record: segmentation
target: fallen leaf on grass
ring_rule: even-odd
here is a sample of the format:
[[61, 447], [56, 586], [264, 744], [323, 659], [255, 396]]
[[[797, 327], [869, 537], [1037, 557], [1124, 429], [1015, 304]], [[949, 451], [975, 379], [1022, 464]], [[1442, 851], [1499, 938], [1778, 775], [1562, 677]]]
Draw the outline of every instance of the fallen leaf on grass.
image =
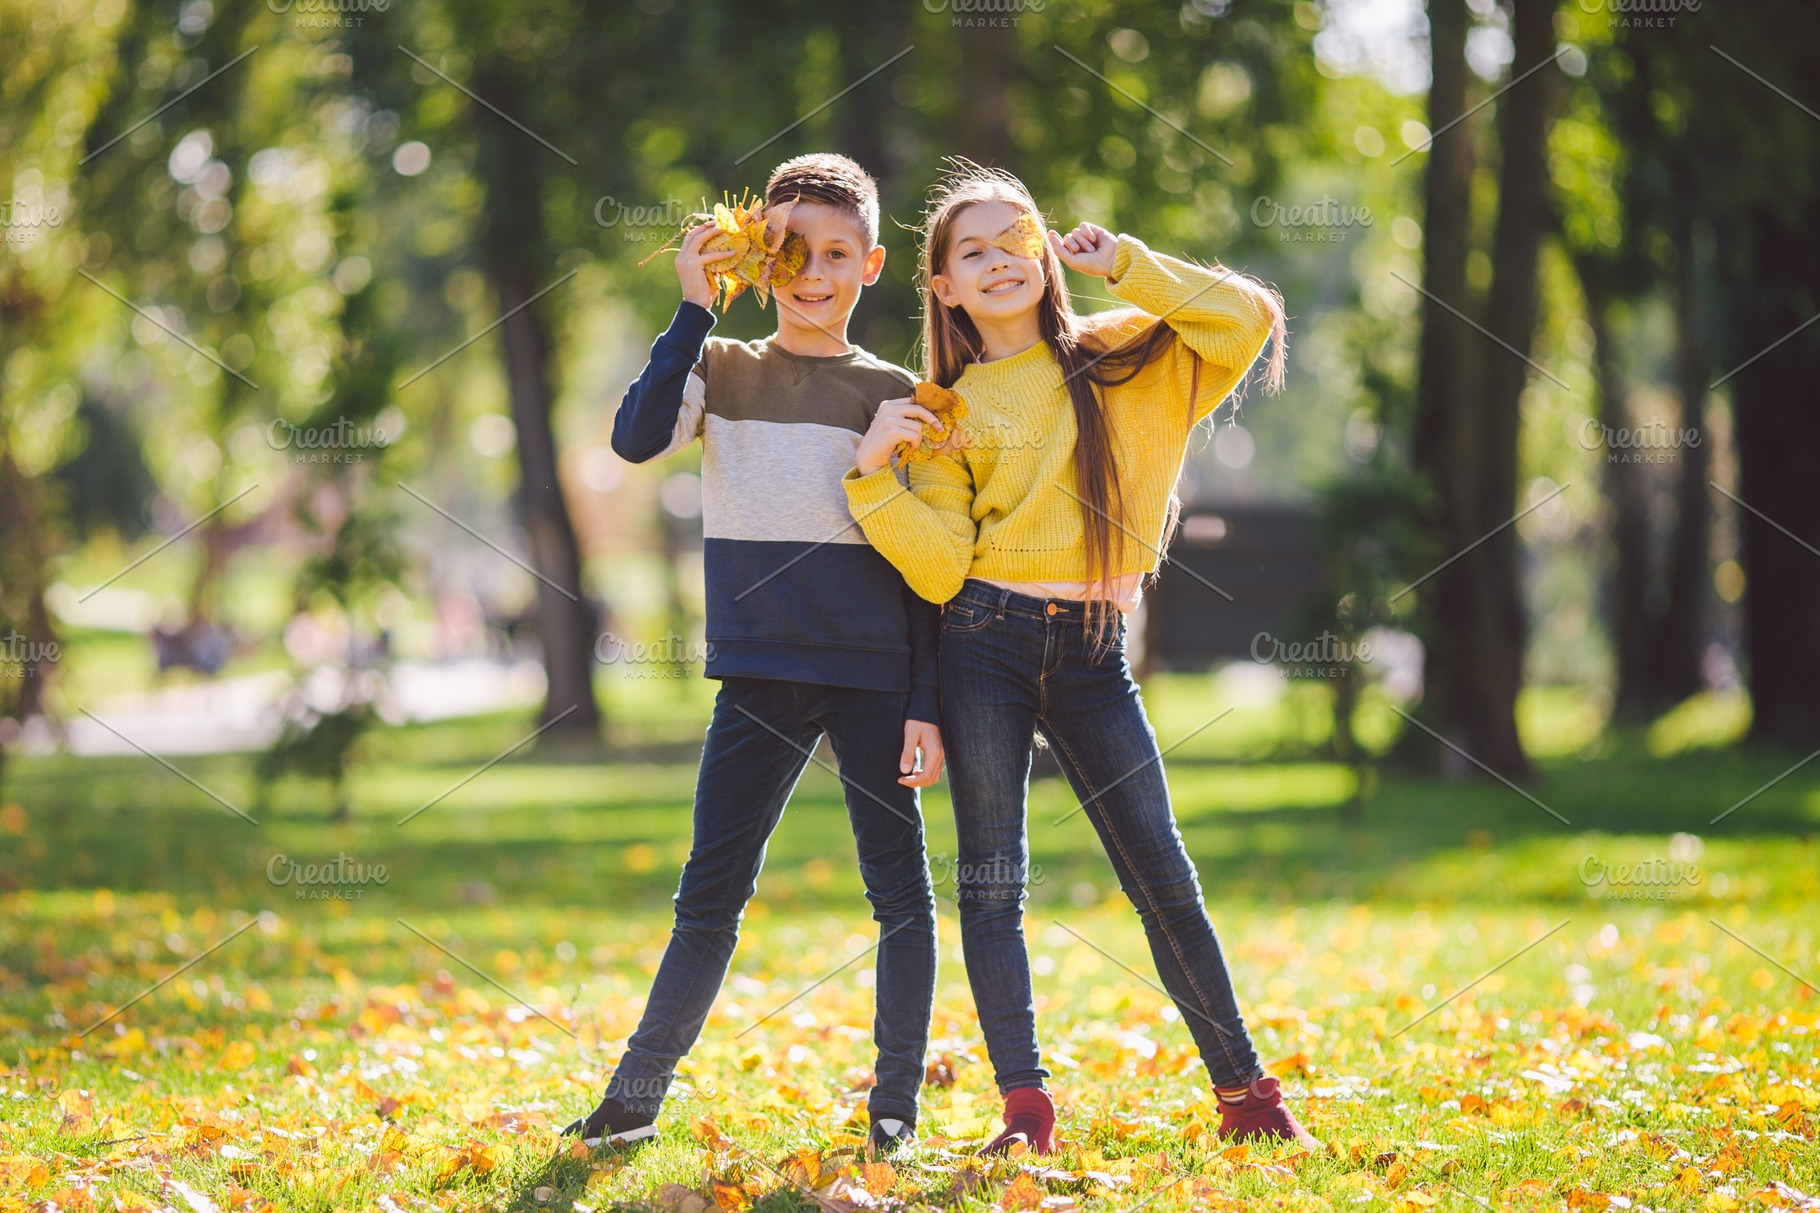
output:
[[783, 1160], [778, 1167], [779, 1172], [790, 1182], [812, 1188], [818, 1187], [822, 1182], [822, 1155], [820, 1151], [811, 1147], [800, 1149]]
[[219, 1207], [207, 1196], [180, 1180], [166, 1177], [163, 1182], [168, 1191], [180, 1198], [194, 1213], [221, 1213]]
[[731, 1148], [734, 1144], [713, 1119], [705, 1117], [690, 1120], [690, 1133], [700, 1142], [712, 1149], [721, 1150]]
[[1304, 1052], [1298, 1052], [1290, 1056], [1270, 1063], [1268, 1067], [1269, 1072], [1280, 1078], [1295, 1076], [1307, 1077], [1312, 1075], [1310, 1057]]
[[496, 1113], [481, 1123], [485, 1126], [515, 1135], [522, 1135], [534, 1132], [547, 1132], [553, 1129], [548, 1117], [541, 1113], [518, 1111], [505, 1111]]
[[879, 1161], [860, 1163], [860, 1171], [863, 1185], [868, 1192], [874, 1195], [881, 1195], [889, 1191], [897, 1180], [896, 1169], [888, 1162]]
[[1047, 1193], [1028, 1173], [1020, 1173], [1005, 1189], [999, 1198], [998, 1207], [1005, 1210], [1035, 1210], [1040, 1208]]
[[730, 1213], [736, 1213], [749, 1207], [757, 1193], [745, 1184], [737, 1181], [714, 1179], [709, 1182], [714, 1202], [719, 1208]]
[[477, 1175], [484, 1175], [495, 1169], [501, 1160], [501, 1147], [476, 1141], [472, 1141], [461, 1147], [445, 1147], [445, 1157], [437, 1173], [436, 1182], [438, 1186], [446, 1184], [465, 1168]]
[[678, 1183], [665, 1183], [659, 1187], [655, 1195], [655, 1203], [667, 1213], [703, 1213], [713, 1206], [713, 1202], [698, 1192]]

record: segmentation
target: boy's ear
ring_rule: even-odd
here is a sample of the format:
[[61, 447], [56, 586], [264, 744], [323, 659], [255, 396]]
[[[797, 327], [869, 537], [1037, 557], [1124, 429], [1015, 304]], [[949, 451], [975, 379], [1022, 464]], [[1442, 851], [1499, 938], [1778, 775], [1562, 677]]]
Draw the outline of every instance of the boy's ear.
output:
[[873, 286], [879, 278], [885, 261], [886, 251], [883, 245], [874, 247], [867, 255], [863, 263], [863, 274], [862, 281], [865, 286]]

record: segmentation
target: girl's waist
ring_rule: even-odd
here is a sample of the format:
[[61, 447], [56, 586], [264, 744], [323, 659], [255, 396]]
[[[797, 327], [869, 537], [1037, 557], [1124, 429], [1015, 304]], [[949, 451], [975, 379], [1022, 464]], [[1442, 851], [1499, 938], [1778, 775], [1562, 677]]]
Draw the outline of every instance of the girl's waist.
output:
[[[964, 601], [995, 613], [1036, 618], [1065, 618], [1080, 619], [1087, 608], [1085, 593], [1088, 587], [1085, 582], [1035, 582], [1001, 581], [969, 576], [952, 602]], [[1131, 573], [1113, 579], [1111, 586], [1113, 604], [1125, 612], [1134, 609], [1141, 594], [1142, 573]], [[1049, 593], [1050, 588], [1070, 591], [1062, 594]], [[1128, 607], [1123, 604], [1127, 597], [1132, 604]]]
[[1134, 611], [1141, 601], [1143, 572], [1130, 572], [1115, 577], [1099, 588], [1087, 581], [1069, 580], [1011, 580], [992, 578], [973, 579], [993, 588], [1010, 591], [1021, 598], [1028, 598], [1046, 606], [1050, 603], [1083, 603], [1091, 597], [1104, 598], [1126, 614]]

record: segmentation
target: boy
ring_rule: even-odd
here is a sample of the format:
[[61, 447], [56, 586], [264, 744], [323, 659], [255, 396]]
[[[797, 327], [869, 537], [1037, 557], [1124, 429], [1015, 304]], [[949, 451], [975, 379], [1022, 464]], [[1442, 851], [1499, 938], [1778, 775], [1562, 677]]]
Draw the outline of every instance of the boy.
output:
[[701, 437], [709, 676], [722, 681], [707, 734], [694, 803], [693, 842], [675, 900], [675, 924], [643, 1015], [598, 1108], [564, 1133], [617, 1146], [647, 1140], [678, 1063], [696, 1040], [726, 973], [772, 830], [822, 734], [828, 735], [839, 764], [862, 875], [880, 932], [876, 964], [876, 1084], [868, 1097], [872, 1145], [883, 1155], [913, 1144], [936, 970], [934, 907], [916, 789], [936, 782], [942, 763], [935, 675], [940, 613], [913, 593], [853, 523], [840, 481], [882, 400], [900, 396], [915, 377], [847, 343], [846, 325], [863, 286], [875, 283], [882, 268], [876, 184], [860, 166], [843, 156], [817, 153], [777, 167], [765, 188], [768, 205], [797, 200], [787, 222], [808, 244], [803, 269], [775, 294], [779, 327], [772, 337], [749, 343], [707, 337], [714, 323], [707, 269], [726, 257], [701, 252], [714, 227], [704, 223], [685, 237], [676, 264], [684, 299], [616, 415], [611, 446], [630, 462], [662, 458]]

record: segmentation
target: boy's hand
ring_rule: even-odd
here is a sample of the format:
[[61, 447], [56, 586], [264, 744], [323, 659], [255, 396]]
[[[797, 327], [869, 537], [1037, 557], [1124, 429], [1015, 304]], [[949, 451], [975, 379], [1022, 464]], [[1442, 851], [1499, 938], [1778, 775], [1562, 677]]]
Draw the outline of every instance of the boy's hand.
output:
[[1079, 272], [1108, 279], [1113, 271], [1117, 237], [1107, 229], [1085, 221], [1064, 236], [1051, 229], [1047, 231], [1047, 237], [1053, 250], [1066, 266]]
[[939, 420], [932, 411], [915, 404], [911, 397], [883, 401], [870, 427], [862, 439], [856, 454], [856, 466], [862, 475], [868, 475], [889, 464], [893, 452], [900, 443], [908, 442], [914, 447], [923, 444], [923, 424], [938, 425]]
[[676, 258], [676, 270], [681, 284], [683, 299], [706, 308], [714, 301], [716, 291], [708, 276], [711, 267], [736, 256], [731, 249], [705, 254], [701, 251], [702, 244], [720, 229], [712, 222], [705, 222], [690, 231], [685, 237]]
[[[904, 747], [899, 769], [905, 774], [897, 780], [902, 785], [915, 788], [931, 786], [938, 781], [944, 764], [944, 752], [939, 728], [934, 724], [912, 720], [905, 720]], [[916, 756], [921, 749], [923, 766], [919, 772], [916, 768]]]

